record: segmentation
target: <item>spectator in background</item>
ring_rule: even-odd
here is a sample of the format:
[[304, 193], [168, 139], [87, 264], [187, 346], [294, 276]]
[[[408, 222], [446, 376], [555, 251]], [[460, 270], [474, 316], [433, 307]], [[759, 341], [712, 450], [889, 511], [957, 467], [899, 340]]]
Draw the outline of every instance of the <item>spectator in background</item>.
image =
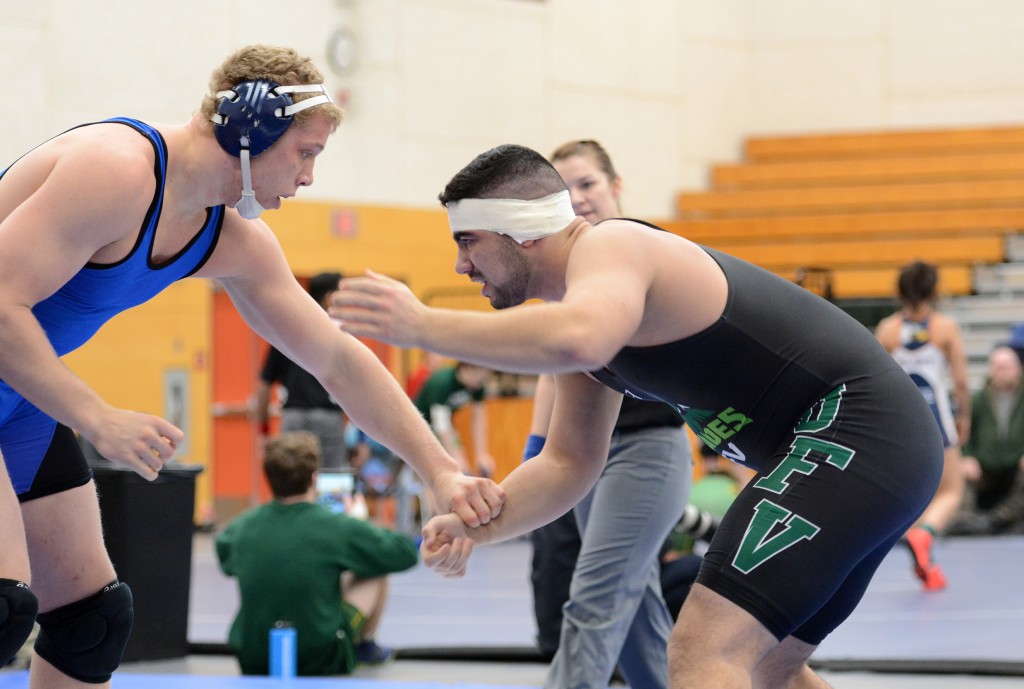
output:
[[928, 402], [941, 432], [944, 448], [944, 465], [940, 485], [929, 506], [906, 535], [904, 541], [911, 551], [915, 573], [921, 580], [926, 590], [940, 590], [946, 587], [946, 579], [939, 565], [932, 561], [933, 539], [945, 530], [957, 513], [963, 500], [964, 480], [961, 465], [960, 443], [967, 439], [970, 429], [971, 400], [968, 388], [966, 356], [958, 324], [954, 319], [936, 311], [938, 273], [934, 265], [918, 261], [907, 265], [899, 272], [898, 287], [901, 310], [881, 321], [875, 330], [878, 340], [910, 376]]
[[964, 511], [949, 528], [949, 532], [962, 535], [1020, 532], [1024, 526], [1024, 421], [1024, 391], [1021, 362], [1015, 350], [1008, 346], [998, 346], [989, 355], [987, 380], [983, 389], [975, 393], [972, 404], [971, 435], [963, 447], [964, 458], [963, 467], [965, 476], [972, 488], [973, 498], [966, 502]]
[[[350, 464], [344, 436], [345, 420], [341, 408], [337, 402], [317, 379], [278, 350], [270, 346], [257, 384], [256, 403], [256, 419], [262, 435], [268, 436], [271, 389], [276, 382], [284, 388], [280, 428], [282, 432], [305, 430], [314, 434], [320, 442], [324, 468], [343, 468]], [[342, 275], [337, 272], [323, 272], [311, 278], [308, 288], [309, 295], [326, 310], [329, 298], [337, 289]]]
[[703, 553], [715, 535], [721, 515], [715, 515], [691, 502], [686, 507], [680, 520], [673, 529], [663, 547], [660, 557], [660, 583], [662, 594], [670, 616], [673, 621], [677, 619], [684, 601], [697, 577], [703, 561]]
[[328, 675], [349, 673], [357, 662], [376, 664], [392, 658], [392, 651], [375, 644], [374, 636], [387, 595], [387, 574], [407, 570], [417, 564], [417, 551], [411, 538], [341, 513], [334, 512], [316, 503], [315, 479], [321, 460], [319, 444], [312, 432], [287, 432], [266, 442], [264, 472], [273, 493], [273, 500], [236, 518], [216, 539], [216, 552], [223, 572], [238, 579], [241, 605], [230, 629], [229, 643], [236, 654], [243, 674], [266, 675], [269, 670], [268, 632], [279, 622], [289, 622], [297, 631], [297, 671], [299, 675]]
[[[631, 686], [655, 689], [668, 685], [667, 646], [673, 620], [664, 600], [659, 555], [665, 540], [682, 515], [691, 483], [692, 457], [681, 415], [668, 404], [624, 397], [615, 425], [606, 465], [593, 490], [568, 513], [530, 533], [534, 549], [531, 575], [540, 649], [554, 655], [544, 686], [550, 689], [604, 689], [617, 664]], [[595, 224], [621, 215], [620, 198], [623, 182], [605, 149], [595, 140], [574, 140], [557, 148], [550, 160], [567, 186], [574, 213]], [[539, 376], [525, 459], [541, 451], [550, 426], [555, 394], [554, 376]], [[669, 567], [668, 585], [681, 601], [697, 570], [680, 567], [695, 561], [681, 558]]]
[[423, 352], [419, 365], [408, 377], [406, 383], [406, 391], [410, 398], [415, 400], [423, 386], [433, 373], [441, 367], [444, 361], [444, 357], [432, 352]]
[[483, 403], [485, 398], [487, 381], [493, 373], [491, 369], [459, 361], [453, 366], [443, 367], [431, 374], [414, 400], [415, 406], [426, 419], [448, 453], [455, 458], [464, 473], [470, 473], [470, 466], [460, 437], [452, 422], [453, 413], [467, 405], [472, 405], [471, 429], [476, 473], [483, 477], [490, 477], [495, 471], [495, 462], [489, 450], [486, 407]]
[[378, 524], [395, 529], [414, 537], [418, 535], [418, 529], [411, 518], [411, 506], [404, 504], [410, 498], [405, 485], [412, 483], [416, 486], [416, 496], [422, 496], [422, 485], [416, 481], [414, 472], [405, 472], [403, 462], [388, 449], [366, 434], [352, 423], [347, 423], [345, 435], [351, 465], [357, 468], [357, 488], [365, 496], [371, 517]]

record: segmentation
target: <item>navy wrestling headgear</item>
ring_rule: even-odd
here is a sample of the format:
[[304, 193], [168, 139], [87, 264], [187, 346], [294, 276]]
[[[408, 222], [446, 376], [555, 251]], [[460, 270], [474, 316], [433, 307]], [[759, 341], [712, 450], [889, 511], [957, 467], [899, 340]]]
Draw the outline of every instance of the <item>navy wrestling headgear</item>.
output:
[[[258, 155], [272, 146], [285, 132], [292, 122], [294, 114], [314, 106], [332, 102], [323, 84], [314, 84], [282, 86], [265, 78], [240, 82], [233, 89], [217, 92], [217, 112], [210, 117], [215, 124], [215, 135], [218, 142], [227, 153], [240, 158], [243, 187], [241, 197], [234, 207], [245, 219], [257, 219], [264, 209], [255, 198], [251, 183], [250, 157]], [[294, 103], [290, 93], [320, 93]]]
[[[294, 114], [313, 106], [332, 102], [323, 84], [282, 86], [270, 80], [257, 79], [239, 83], [233, 89], [217, 92], [217, 113], [210, 118], [218, 125], [215, 129], [216, 138], [224, 150], [235, 157], [240, 157], [242, 149], [248, 149], [251, 156], [256, 156], [272, 146], [284, 133], [292, 123]], [[290, 93], [319, 93], [319, 95], [296, 102], [291, 98]]]

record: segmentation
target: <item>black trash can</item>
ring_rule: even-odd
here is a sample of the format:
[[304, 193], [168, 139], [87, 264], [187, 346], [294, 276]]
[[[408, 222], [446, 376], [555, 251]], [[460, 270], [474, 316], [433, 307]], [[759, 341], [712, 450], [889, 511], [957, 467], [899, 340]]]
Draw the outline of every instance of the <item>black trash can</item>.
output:
[[134, 596], [134, 625], [124, 656], [124, 662], [185, 657], [188, 651], [187, 640], [196, 477], [202, 470], [201, 466], [170, 463], [163, 468], [155, 481], [147, 481], [132, 471], [105, 460], [91, 461], [98, 493], [106, 547], [119, 578], [130, 586]]

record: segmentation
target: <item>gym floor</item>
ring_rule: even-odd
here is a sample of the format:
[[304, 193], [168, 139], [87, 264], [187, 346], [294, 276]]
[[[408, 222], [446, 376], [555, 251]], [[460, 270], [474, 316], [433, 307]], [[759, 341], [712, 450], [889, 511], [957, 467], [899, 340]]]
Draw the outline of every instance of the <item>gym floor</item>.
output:
[[[909, 555], [901, 549], [894, 550], [881, 567], [860, 607], [841, 628], [824, 642], [812, 660], [819, 672], [837, 689], [887, 688], [1000, 689], [1024, 686], [1024, 602], [1018, 576], [1024, 557], [1024, 537], [1007, 536], [994, 538], [951, 538], [937, 542], [935, 554], [951, 582], [945, 591], [925, 594], [911, 574]], [[546, 666], [533, 658], [534, 626], [528, 576], [530, 545], [524, 540], [477, 549], [466, 578], [448, 581], [421, 567], [392, 577], [390, 599], [377, 640], [398, 650], [398, 660], [380, 667], [361, 667], [347, 678], [304, 678], [288, 681], [289, 686], [365, 689], [477, 689], [491, 686], [542, 687]], [[125, 663], [113, 681], [114, 689], [161, 689], [172, 686], [249, 688], [278, 686], [286, 681], [239, 676], [236, 662], [228, 655], [203, 653], [176, 659]], [[188, 638], [193, 648], [209, 651], [223, 645], [237, 602], [235, 583], [218, 572], [210, 535], [197, 534], [194, 539]], [[25, 671], [0, 671], [0, 689], [24, 689], [29, 685]]]

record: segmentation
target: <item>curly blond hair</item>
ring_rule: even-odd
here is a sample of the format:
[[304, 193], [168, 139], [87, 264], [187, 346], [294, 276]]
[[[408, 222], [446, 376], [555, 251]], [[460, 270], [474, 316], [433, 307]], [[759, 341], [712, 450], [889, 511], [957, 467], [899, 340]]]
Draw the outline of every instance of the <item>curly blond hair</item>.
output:
[[[209, 84], [210, 92], [204, 97], [201, 107], [201, 113], [212, 128], [211, 118], [216, 112], [217, 104], [216, 92], [231, 89], [240, 82], [257, 79], [266, 79], [281, 85], [321, 84], [324, 80], [323, 75], [316, 67], [310, 58], [304, 57], [291, 48], [258, 44], [245, 47], [232, 54], [212, 73]], [[343, 110], [333, 103], [325, 103], [294, 114], [296, 122], [300, 123], [317, 114], [327, 115], [332, 123], [332, 132], [338, 127], [343, 118]], [[298, 101], [318, 94], [292, 94], [292, 98]]]

